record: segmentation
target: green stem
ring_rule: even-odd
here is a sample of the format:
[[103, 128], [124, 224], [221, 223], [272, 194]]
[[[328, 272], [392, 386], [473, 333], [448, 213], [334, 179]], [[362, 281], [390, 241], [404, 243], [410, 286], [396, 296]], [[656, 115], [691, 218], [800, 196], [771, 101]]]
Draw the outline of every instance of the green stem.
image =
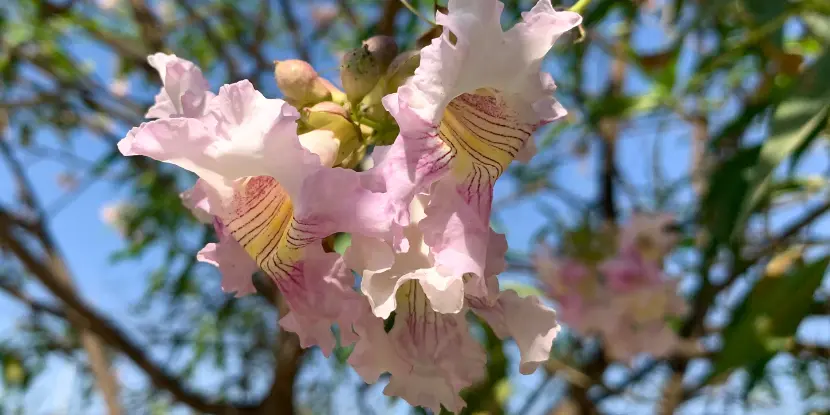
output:
[[591, 0], [578, 0], [569, 10], [573, 12], [580, 13], [582, 13], [587, 7], [591, 2]]
[[406, 0], [400, 0], [401, 3], [411, 12], [422, 20], [426, 22], [432, 26], [436, 26], [436, 23], [423, 15], [413, 6]]

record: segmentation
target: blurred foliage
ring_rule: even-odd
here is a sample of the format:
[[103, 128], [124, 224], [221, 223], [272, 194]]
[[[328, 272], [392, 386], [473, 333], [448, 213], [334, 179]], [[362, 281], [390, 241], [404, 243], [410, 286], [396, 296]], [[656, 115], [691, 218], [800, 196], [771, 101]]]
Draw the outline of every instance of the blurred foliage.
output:
[[[570, 112], [569, 118], [537, 133], [540, 152], [531, 164], [511, 167], [509, 192], [496, 202], [497, 211], [510, 212], [517, 204], [533, 205], [544, 219], [532, 233], [532, 243], [603, 245], [585, 238], [589, 226], [616, 221], [635, 209], [676, 213], [686, 241], [669, 260], [673, 274], [688, 282], [692, 312], [676, 326], [682, 336], [717, 344], [696, 355], [683, 355], [637, 364], [618, 380], [612, 380], [613, 363], [604, 360], [600, 343], [563, 332], [540, 385], [526, 392], [514, 381], [515, 355], [486, 328], [474, 323], [489, 354], [488, 379], [464, 392], [471, 413], [546, 413], [564, 401], [589, 414], [626, 404], [622, 413], [671, 412], [683, 401], [731, 400], [737, 387], [740, 404], [750, 408], [781, 404], [776, 378], [787, 377], [799, 388], [804, 409], [826, 410], [830, 394], [829, 343], [805, 344], [795, 334], [805, 317], [830, 315], [826, 285], [822, 288], [829, 236], [818, 223], [828, 212], [827, 171], [804, 171], [809, 157], [827, 165], [828, 113], [830, 106], [830, 4], [824, 0], [583, 0], [584, 32], [569, 34], [558, 43], [548, 65], [559, 85], [557, 95]], [[310, 61], [325, 78], [336, 79], [334, 55], [373, 34], [393, 34], [404, 51], [422, 44], [437, 33], [397, 0], [292, 1], [288, 0], [10, 0], [0, 6], [0, 138], [15, 156], [2, 158], [4, 167], [29, 166], [48, 159], [77, 183], [56, 197], [53, 184], [36, 181], [34, 192], [45, 201], [28, 200], [23, 191], [0, 197], [0, 210], [24, 219], [39, 211], [51, 218], [100, 180], [129, 196], [122, 220], [125, 247], [112, 253], [113, 261], [129, 261], [160, 252], [163, 260], [144, 280], [146, 291], [131, 311], [136, 320], [116, 323], [193, 397], [154, 381], [124, 384], [119, 397], [127, 413], [165, 414], [182, 405], [214, 414], [229, 406], [266, 413], [341, 413], [332, 389], [350, 388], [362, 413], [384, 412], [398, 401], [377, 399], [380, 388], [362, 385], [344, 364], [350, 350], [340, 348], [324, 363], [315, 353], [303, 352], [276, 328], [280, 304], [268, 279], [256, 277], [259, 295], [236, 299], [221, 292], [216, 270], [196, 265], [195, 254], [214, 235], [191, 217], [177, 196], [194, 178], [176, 169], [140, 157], [121, 158], [114, 145], [130, 126], [139, 125], [159, 86], [156, 72], [145, 62], [146, 55], [157, 51], [172, 52], [198, 63], [214, 86], [248, 77], [267, 96], [280, 96], [272, 77], [272, 60], [293, 57]], [[50, 356], [77, 365], [87, 393], [96, 387], [77, 330], [66, 318], [73, 310], [50, 291], [46, 296], [29, 268], [11, 253], [0, 252], [0, 292], [30, 311], [0, 345], [3, 371], [0, 408], [23, 414], [21, 396], [33, 392]], [[524, 293], [539, 293], [529, 252], [513, 245], [508, 257], [512, 274], [523, 274], [503, 284]], [[705, 359], [713, 369], [685, 384], [679, 400], [663, 399], [668, 372], [685, 374], [692, 359]], [[107, 342], [115, 367], [143, 371], [119, 345]], [[38, 253], [50, 250], [34, 227], [19, 225], [24, 241]], [[511, 24], [533, 5], [530, 0], [507, 0], [505, 24]], [[586, 165], [595, 187], [573, 190], [574, 166]], [[637, 147], [641, 166], [620, 165], [624, 145]], [[683, 176], [668, 177], [663, 166], [677, 163], [690, 165]], [[439, 6], [424, 0], [409, 3], [427, 17]], [[645, 183], [630, 176], [646, 167], [651, 169]], [[493, 223], [510, 233], [507, 212]], [[667, 149], [688, 156], [688, 162], [667, 158]], [[783, 354], [789, 355], [784, 370], [770, 362]], [[724, 313], [730, 316], [720, 325], [709, 321]], [[217, 379], [208, 386], [198, 380], [207, 374]], [[297, 406], [285, 403], [284, 384]], [[775, 260], [779, 271], [763, 277]], [[645, 388], [643, 402], [631, 398]], [[349, 241], [337, 237], [338, 250]], [[715, 386], [708, 381], [730, 379]]]

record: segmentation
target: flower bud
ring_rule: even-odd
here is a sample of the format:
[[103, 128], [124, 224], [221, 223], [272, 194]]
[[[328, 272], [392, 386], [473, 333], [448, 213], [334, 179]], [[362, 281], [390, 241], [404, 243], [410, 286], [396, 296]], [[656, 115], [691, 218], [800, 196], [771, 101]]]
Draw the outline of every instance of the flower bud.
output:
[[333, 132], [326, 130], [314, 130], [298, 136], [300, 144], [305, 148], [320, 157], [321, 164], [328, 167], [332, 167], [335, 163], [339, 152], [340, 141], [335, 137]]
[[375, 59], [380, 69], [380, 73], [384, 73], [398, 53], [398, 47], [393, 37], [389, 36], [379, 35], [378, 36], [374, 36], [364, 41], [363, 45], [372, 55]]
[[342, 107], [332, 102], [321, 102], [305, 110], [304, 115], [304, 121], [306, 126], [312, 130], [324, 130], [332, 132], [339, 144], [339, 148], [336, 156], [333, 161], [332, 165], [338, 165], [355, 153], [361, 146], [361, 133], [357, 126], [351, 122], [345, 109]]
[[376, 58], [372, 55], [367, 47], [365, 46], [347, 52], [343, 57], [340, 69], [341, 82], [350, 102], [359, 102], [366, 94], [370, 92], [380, 79], [381, 71]]
[[393, 93], [410, 77], [414, 74], [420, 63], [420, 55], [419, 51], [408, 51], [397, 56], [390, 65], [387, 72], [387, 78], [386, 93]]
[[321, 77], [317, 79], [320, 85], [321, 85], [330, 93], [331, 99], [334, 103], [341, 105], [345, 104], [347, 102], [347, 98], [345, 93], [339, 89], [329, 81], [326, 79]]
[[386, 110], [382, 103], [382, 98], [387, 95], [386, 91], [387, 89], [386, 82], [382, 81], [377, 83], [375, 87], [362, 99], [358, 107], [358, 111], [363, 117], [380, 124], [385, 124], [394, 122], [391, 116]]
[[301, 60], [292, 59], [283, 61], [274, 61], [275, 65], [275, 78], [278, 86], [283, 93], [287, 101], [292, 105], [298, 107], [302, 107], [314, 104], [331, 98], [331, 93], [326, 86], [325, 80], [320, 78], [318, 74], [309, 63]]

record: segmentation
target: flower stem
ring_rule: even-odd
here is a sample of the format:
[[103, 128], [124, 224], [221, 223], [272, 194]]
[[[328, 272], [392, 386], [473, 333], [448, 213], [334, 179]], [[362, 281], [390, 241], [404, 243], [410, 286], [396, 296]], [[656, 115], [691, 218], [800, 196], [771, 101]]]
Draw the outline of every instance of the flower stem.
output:
[[578, 13], [582, 13], [587, 7], [590, 4], [591, 0], [579, 0], [572, 6], [571, 6], [569, 10]]
[[400, 1], [407, 9], [418, 17], [432, 26], [436, 26], [436, 23], [423, 15], [413, 6], [406, 0], [400, 0]]

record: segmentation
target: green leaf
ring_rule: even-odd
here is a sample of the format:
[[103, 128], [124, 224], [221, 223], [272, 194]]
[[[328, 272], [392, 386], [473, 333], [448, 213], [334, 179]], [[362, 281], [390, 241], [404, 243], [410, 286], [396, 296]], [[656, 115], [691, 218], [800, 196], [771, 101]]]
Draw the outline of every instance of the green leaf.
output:
[[748, 367], [758, 377], [759, 365], [764, 365], [779, 352], [786, 349], [802, 320], [810, 313], [814, 294], [820, 285], [830, 262], [830, 256], [803, 266], [788, 276], [776, 278], [764, 278], [757, 283], [734, 314], [731, 324], [723, 331], [723, 347], [713, 360], [714, 369], [709, 380], [717, 381], [733, 370], [742, 367]]
[[[754, 18], [756, 25], [762, 25], [773, 20], [786, 11], [788, 2], [780, 0], [745, 0], [745, 4], [746, 8]], [[783, 30], [779, 27], [774, 32], [769, 35], [774, 44], [780, 47], [783, 42]]]
[[806, 13], [802, 18], [804, 23], [811, 33], [820, 38], [826, 42], [830, 42], [830, 16], [826, 16], [813, 13]]
[[702, 220], [714, 241], [718, 243], [727, 243], [737, 225], [737, 220], [741, 203], [748, 191], [752, 169], [757, 163], [761, 149], [757, 146], [753, 147], [740, 149], [734, 156], [717, 166], [712, 172], [709, 179], [709, 186], [701, 207]]
[[[757, 166], [754, 171], [749, 193], [741, 206], [735, 229], [742, 229], [742, 225], [756, 208], [770, 188], [770, 179], [776, 168], [788, 157], [794, 154], [800, 157], [804, 153], [798, 149], [806, 148], [825, 126], [830, 108], [830, 79], [827, 75], [830, 71], [830, 51], [823, 54], [799, 79], [792, 94], [781, 102], [773, 114], [770, 136], [763, 144]], [[793, 157], [792, 164], [798, 163], [798, 157]]]

